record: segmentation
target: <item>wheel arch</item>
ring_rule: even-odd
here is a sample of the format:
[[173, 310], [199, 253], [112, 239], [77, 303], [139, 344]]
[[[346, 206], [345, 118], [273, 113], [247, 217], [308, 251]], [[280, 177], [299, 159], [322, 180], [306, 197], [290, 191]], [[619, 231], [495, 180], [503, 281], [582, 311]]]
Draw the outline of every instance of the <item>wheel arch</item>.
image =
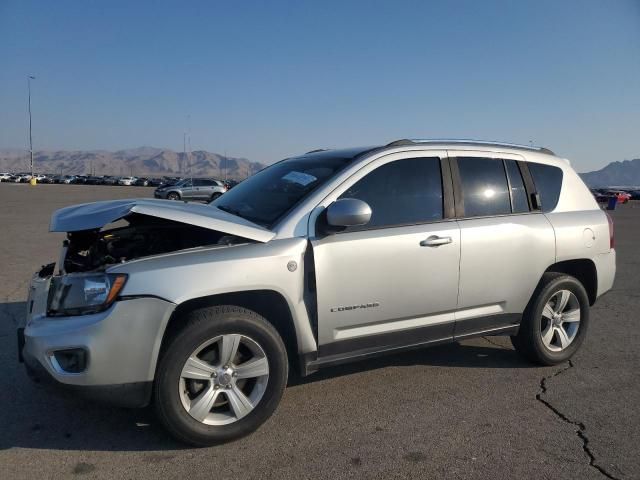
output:
[[583, 259], [575, 259], [558, 262], [548, 267], [544, 273], [554, 272], [557, 273], [562, 273], [573, 276], [581, 282], [587, 292], [590, 306], [595, 303], [597, 296], [598, 281], [597, 276], [597, 270], [594, 262], [589, 259], [585, 258]]
[[157, 365], [164, 352], [170, 338], [178, 333], [184, 327], [184, 322], [181, 321], [188, 312], [209, 307], [223, 305], [231, 305], [245, 308], [253, 311], [262, 316], [277, 329], [286, 347], [291, 367], [298, 367], [298, 345], [294, 317], [287, 301], [281, 293], [268, 289], [266, 290], [253, 290], [218, 294], [190, 299], [178, 305], [171, 315], [164, 330], [158, 357]]

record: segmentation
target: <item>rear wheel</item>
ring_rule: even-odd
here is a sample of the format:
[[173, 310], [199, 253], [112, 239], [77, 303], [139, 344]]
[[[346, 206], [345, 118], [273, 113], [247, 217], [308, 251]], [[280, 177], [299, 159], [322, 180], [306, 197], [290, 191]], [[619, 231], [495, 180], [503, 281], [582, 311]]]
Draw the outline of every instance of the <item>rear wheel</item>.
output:
[[171, 340], [158, 366], [155, 389], [155, 405], [160, 419], [166, 427], [178, 440], [198, 446], [207, 446], [232, 440], [251, 433], [267, 420], [277, 407], [287, 382], [288, 366], [285, 346], [275, 328], [262, 317], [254, 312], [239, 307], [223, 306], [194, 311], [186, 316], [184, 328]]
[[547, 273], [543, 277], [523, 315], [518, 335], [511, 337], [513, 344], [517, 351], [530, 360], [543, 365], [553, 365], [561, 363], [572, 357], [581, 345], [586, 335], [589, 322], [589, 303], [588, 296], [582, 284], [574, 277], [558, 273]]

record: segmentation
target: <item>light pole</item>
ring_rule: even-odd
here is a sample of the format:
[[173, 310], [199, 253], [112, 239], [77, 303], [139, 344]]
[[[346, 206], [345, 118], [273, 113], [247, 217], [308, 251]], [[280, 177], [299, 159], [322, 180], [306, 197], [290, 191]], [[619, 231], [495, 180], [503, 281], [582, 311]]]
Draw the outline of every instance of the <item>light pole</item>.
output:
[[28, 78], [28, 102], [29, 124], [29, 131], [30, 153], [30, 171], [32, 178], [34, 173], [33, 168], [33, 156], [32, 133], [32, 127], [31, 104], [31, 96], [30, 81], [36, 77], [29, 75]]

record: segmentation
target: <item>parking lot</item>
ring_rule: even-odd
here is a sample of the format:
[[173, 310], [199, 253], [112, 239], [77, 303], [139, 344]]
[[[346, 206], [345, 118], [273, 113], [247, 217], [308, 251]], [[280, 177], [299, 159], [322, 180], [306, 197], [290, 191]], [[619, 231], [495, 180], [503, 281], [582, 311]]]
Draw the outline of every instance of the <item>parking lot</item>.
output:
[[505, 337], [489, 337], [328, 369], [303, 380], [292, 379], [276, 414], [257, 433], [233, 443], [206, 449], [188, 449], [172, 440], [157, 423], [151, 410], [124, 410], [96, 405], [66, 396], [54, 396], [30, 382], [17, 360], [15, 326], [23, 312], [28, 280], [40, 265], [56, 260], [63, 235], [47, 233], [49, 218], [55, 208], [102, 199], [152, 196], [153, 188], [110, 187], [83, 185], [36, 185], [1, 183], [0, 188], [0, 361], [0, 479], [30, 478], [226, 478], [474, 478], [625, 479], [640, 478], [640, 335], [638, 325], [640, 306], [640, 202], [632, 201], [614, 211], [618, 272], [614, 289], [598, 301], [592, 312], [590, 331], [585, 343], [572, 362], [558, 367], [539, 368], [521, 360]]

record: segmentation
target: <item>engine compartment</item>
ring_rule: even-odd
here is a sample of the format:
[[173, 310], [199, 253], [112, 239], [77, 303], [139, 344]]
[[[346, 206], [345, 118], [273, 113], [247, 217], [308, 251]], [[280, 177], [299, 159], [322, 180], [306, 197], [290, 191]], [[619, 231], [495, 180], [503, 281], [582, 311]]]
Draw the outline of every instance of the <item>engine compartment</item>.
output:
[[63, 260], [65, 273], [84, 272], [104, 269], [110, 265], [144, 257], [204, 246], [219, 245], [231, 245], [250, 242], [250, 240], [209, 229], [165, 219], [142, 215], [133, 214], [124, 219], [129, 225], [102, 230], [97, 229], [69, 232], [65, 243], [66, 253]]

